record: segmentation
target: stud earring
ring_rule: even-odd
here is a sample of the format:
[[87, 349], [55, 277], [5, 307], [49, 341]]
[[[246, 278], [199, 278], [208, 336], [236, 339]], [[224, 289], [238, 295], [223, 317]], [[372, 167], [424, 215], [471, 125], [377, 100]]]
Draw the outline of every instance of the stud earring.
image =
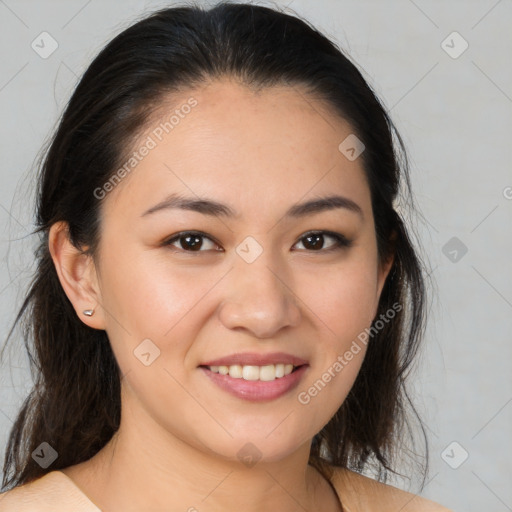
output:
[[94, 314], [94, 309], [87, 309], [89, 310], [85, 310], [84, 309], [83, 314], [90, 317]]

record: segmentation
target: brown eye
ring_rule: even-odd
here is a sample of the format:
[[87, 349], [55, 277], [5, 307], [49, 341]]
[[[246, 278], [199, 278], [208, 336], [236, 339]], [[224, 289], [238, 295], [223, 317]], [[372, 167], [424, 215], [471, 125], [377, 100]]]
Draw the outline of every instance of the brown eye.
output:
[[351, 242], [344, 236], [338, 233], [323, 231], [318, 232], [313, 232], [305, 234], [299, 241], [298, 243], [302, 243], [305, 250], [310, 251], [328, 251], [350, 246]]
[[325, 240], [324, 241], [324, 236], [321, 234], [312, 234], [314, 235], [309, 235], [303, 238], [304, 241], [303, 244], [306, 249], [317, 250], [319, 250], [323, 248]]
[[203, 243], [202, 237], [195, 235], [187, 235], [181, 237], [178, 239], [181, 246], [181, 248], [194, 251], [199, 251]]
[[209, 250], [219, 250], [217, 244], [204, 234], [192, 232], [182, 232], [165, 242], [164, 245], [171, 246], [179, 250], [182, 250], [188, 252], [203, 252]]

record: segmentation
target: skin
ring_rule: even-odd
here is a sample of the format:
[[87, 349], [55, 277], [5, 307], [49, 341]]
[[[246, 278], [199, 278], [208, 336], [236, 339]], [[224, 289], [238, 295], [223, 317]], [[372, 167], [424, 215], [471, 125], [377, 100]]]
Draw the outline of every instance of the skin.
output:
[[[392, 262], [379, 263], [369, 188], [359, 158], [350, 162], [337, 148], [352, 131], [348, 123], [299, 88], [275, 87], [256, 92], [227, 78], [172, 96], [172, 107], [164, 106], [139, 139], [143, 141], [166, 115], [193, 96], [199, 103], [101, 202], [101, 241], [95, 261], [70, 245], [63, 222], [53, 225], [50, 234], [50, 250], [62, 284], [79, 317], [90, 327], [106, 330], [122, 373], [122, 414], [120, 430], [94, 458], [64, 470], [101, 510], [148, 510], [251, 511], [340, 510], [337, 498], [327, 482], [308, 463], [310, 441], [343, 403], [358, 373], [365, 353], [365, 346], [307, 406], [297, 401], [298, 392], [306, 390], [348, 349], [357, 335], [369, 327], [376, 313], [380, 294]], [[285, 352], [307, 359], [309, 366], [297, 388], [276, 400], [254, 403], [232, 396], [212, 383], [198, 367], [202, 362], [241, 352]], [[172, 193], [210, 198], [228, 205], [239, 214], [234, 218], [209, 216], [194, 211], [167, 209], [142, 217], [143, 213]], [[336, 194], [356, 202], [362, 214], [340, 207], [298, 218], [282, 217], [293, 204]], [[328, 230], [345, 235], [353, 245], [332, 250], [312, 250], [303, 236], [310, 231]], [[186, 251], [179, 242], [166, 246], [164, 242], [181, 231], [201, 230], [214, 240], [203, 239], [202, 251]], [[161, 355], [146, 367], [132, 351], [147, 337], [159, 348]], [[250, 265], [236, 253], [237, 246], [251, 235], [264, 250]], [[244, 466], [236, 454], [249, 441], [263, 457], [252, 467]], [[93, 317], [85, 317], [82, 310], [96, 308]], [[330, 247], [336, 242], [326, 235], [323, 246]]]

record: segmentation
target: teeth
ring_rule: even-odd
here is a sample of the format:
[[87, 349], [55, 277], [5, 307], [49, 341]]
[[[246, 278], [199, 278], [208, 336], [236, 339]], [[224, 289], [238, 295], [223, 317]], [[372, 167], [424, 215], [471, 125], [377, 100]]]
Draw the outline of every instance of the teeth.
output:
[[[258, 366], [243, 366], [242, 371], [242, 378], [245, 380], [250, 380], [252, 381], [259, 380], [260, 376], [260, 370]], [[275, 376], [275, 371], [274, 374]]]
[[262, 366], [246, 365], [216, 366], [209, 366], [210, 371], [224, 375], [228, 375], [233, 378], [242, 378], [245, 380], [254, 381], [258, 380], [263, 381], [272, 381], [276, 379], [292, 373], [294, 366], [291, 364], [274, 364]]
[[233, 378], [242, 378], [243, 376], [242, 366], [240, 365], [231, 365], [229, 368], [229, 375]]
[[[269, 365], [265, 366], [262, 366], [259, 370], [259, 379], [262, 381], [271, 381], [275, 380], [276, 376], [276, 369], [275, 365]], [[259, 367], [253, 367], [257, 369]]]

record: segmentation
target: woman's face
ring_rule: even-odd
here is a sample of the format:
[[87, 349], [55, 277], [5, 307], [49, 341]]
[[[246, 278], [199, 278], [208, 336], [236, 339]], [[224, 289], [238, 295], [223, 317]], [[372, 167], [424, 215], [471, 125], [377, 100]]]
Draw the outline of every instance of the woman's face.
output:
[[102, 223], [98, 273], [105, 327], [122, 373], [123, 407], [136, 412], [132, 417], [149, 418], [146, 425], [198, 449], [232, 459], [246, 455], [276, 461], [304, 446], [330, 419], [343, 402], [358, 373], [367, 347], [357, 338], [372, 323], [388, 267], [379, 267], [370, 194], [360, 159], [338, 148], [352, 132], [349, 125], [302, 91], [291, 87], [268, 88], [257, 93], [226, 79], [173, 97], [173, 106], [162, 110], [131, 150], [138, 152], [125, 177], [102, 200]]

